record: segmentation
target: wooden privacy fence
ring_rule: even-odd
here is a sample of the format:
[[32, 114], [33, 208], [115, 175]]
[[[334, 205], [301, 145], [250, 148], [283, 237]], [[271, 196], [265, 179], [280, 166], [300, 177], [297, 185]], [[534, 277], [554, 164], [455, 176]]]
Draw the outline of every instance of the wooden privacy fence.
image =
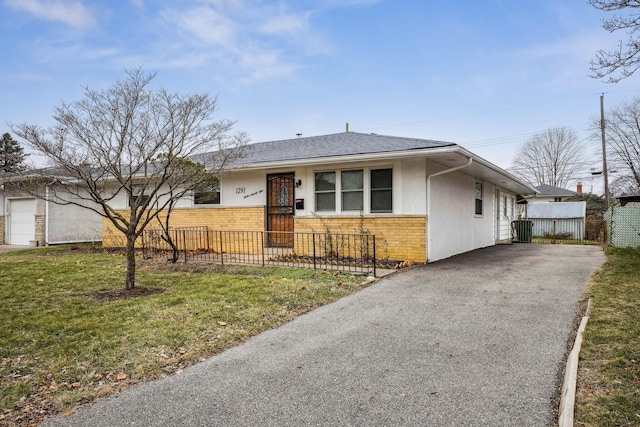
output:
[[[228, 231], [218, 230], [209, 230], [205, 227], [191, 227], [189, 228], [171, 228], [169, 233], [178, 250], [180, 261], [200, 261], [224, 264], [244, 264], [299, 267], [328, 270], [336, 270], [376, 276], [376, 240], [373, 234], [353, 234], [318, 232]], [[169, 254], [172, 248], [163, 237], [163, 232], [159, 229], [148, 229], [143, 232], [142, 248], [144, 257], [155, 257]], [[287, 242], [287, 247], [278, 246], [282, 242]]]

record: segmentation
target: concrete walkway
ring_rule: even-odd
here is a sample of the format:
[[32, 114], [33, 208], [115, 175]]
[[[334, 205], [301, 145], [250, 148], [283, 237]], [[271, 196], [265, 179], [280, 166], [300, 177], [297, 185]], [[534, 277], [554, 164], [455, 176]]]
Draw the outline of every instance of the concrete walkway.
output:
[[323, 307], [170, 378], [138, 386], [112, 398], [87, 407], [70, 416], [50, 420], [45, 426], [351, 426], [553, 426], [563, 366], [579, 300], [590, 275], [606, 259], [598, 246], [526, 245], [496, 246], [397, 273], [352, 296]]

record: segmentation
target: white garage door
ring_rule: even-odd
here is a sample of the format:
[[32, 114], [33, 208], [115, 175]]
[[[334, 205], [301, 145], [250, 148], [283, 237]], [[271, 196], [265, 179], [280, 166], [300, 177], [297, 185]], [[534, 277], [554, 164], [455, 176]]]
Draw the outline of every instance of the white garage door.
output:
[[31, 240], [35, 240], [35, 223], [36, 203], [36, 199], [19, 199], [9, 201], [10, 210], [9, 233], [9, 244], [16, 245], [29, 245]]

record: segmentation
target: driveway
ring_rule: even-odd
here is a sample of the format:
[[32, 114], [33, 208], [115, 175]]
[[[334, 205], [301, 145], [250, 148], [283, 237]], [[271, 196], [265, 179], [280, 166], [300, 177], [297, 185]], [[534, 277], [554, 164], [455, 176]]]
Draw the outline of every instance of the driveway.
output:
[[599, 246], [525, 245], [491, 247], [394, 274], [360, 292], [312, 312], [169, 378], [141, 385], [112, 398], [87, 407], [70, 416], [50, 420], [46, 426], [320, 426], [553, 426], [560, 379], [579, 300], [591, 273], [606, 260]]
[[33, 247], [29, 246], [9, 245], [0, 245], [0, 253], [11, 252], [16, 251], [29, 249], [33, 249]]

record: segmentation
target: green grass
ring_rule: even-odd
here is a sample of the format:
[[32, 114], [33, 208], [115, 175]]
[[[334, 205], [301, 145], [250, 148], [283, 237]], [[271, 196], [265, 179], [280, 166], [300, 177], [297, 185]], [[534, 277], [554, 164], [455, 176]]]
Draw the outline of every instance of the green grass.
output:
[[575, 417], [575, 425], [584, 426], [640, 426], [640, 249], [608, 248], [607, 253], [608, 260], [603, 267], [594, 277], [587, 296], [593, 300], [593, 309], [586, 328], [579, 363], [578, 386]]
[[140, 262], [137, 277], [138, 288], [163, 288], [165, 292], [128, 299], [105, 300], [111, 290], [124, 288], [125, 260], [122, 254], [71, 250], [67, 248], [51, 248], [0, 254], [0, 418], [0, 423], [24, 425], [41, 421], [46, 416], [71, 410], [78, 405], [107, 396], [136, 383], [165, 376], [244, 341], [250, 337], [288, 321], [300, 314], [365, 287], [363, 278], [339, 274], [296, 269], [195, 265], [157, 265]]

